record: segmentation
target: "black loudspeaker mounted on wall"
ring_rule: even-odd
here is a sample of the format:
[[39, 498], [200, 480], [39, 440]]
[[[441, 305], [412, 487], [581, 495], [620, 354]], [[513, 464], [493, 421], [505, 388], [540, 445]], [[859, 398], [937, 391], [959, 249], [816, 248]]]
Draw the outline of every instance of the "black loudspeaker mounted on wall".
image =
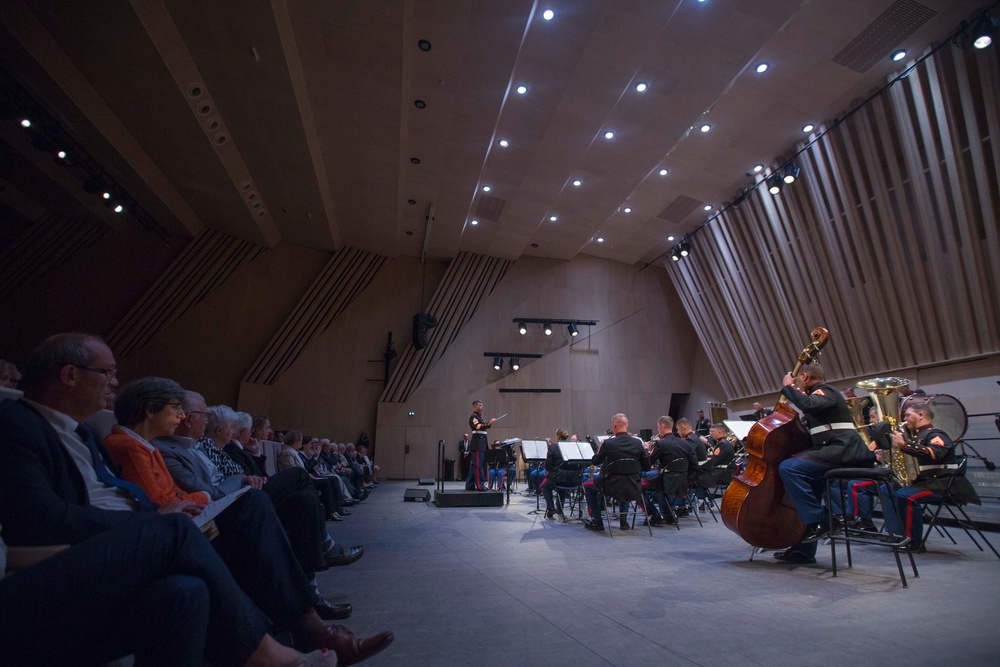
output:
[[418, 313], [413, 316], [412, 329], [412, 340], [414, 347], [418, 350], [422, 349], [428, 345], [428, 329], [438, 326], [438, 319], [432, 315], [424, 313]]
[[404, 501], [417, 502], [417, 501], [428, 502], [431, 496], [430, 491], [423, 489], [407, 489], [404, 494]]

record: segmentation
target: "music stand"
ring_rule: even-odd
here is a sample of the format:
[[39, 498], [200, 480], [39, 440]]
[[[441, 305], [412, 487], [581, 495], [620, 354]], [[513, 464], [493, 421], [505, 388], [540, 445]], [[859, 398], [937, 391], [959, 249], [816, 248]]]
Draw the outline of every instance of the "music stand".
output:
[[[533, 462], [535, 463], [544, 462], [547, 456], [547, 449], [548, 443], [543, 440], [521, 440], [521, 446], [522, 456], [526, 464]], [[540, 507], [539, 494], [536, 494], [536, 509], [527, 513], [529, 515], [537, 514], [543, 511]]]
[[516, 437], [502, 441], [502, 446], [500, 450], [503, 454], [504, 475], [501, 483], [506, 486], [506, 504], [509, 506], [511, 486], [515, 480], [507, 475], [512, 466], [514, 469], [514, 476], [516, 479], [516, 455], [513, 450], [513, 446], [522, 440]]
[[[586, 465], [591, 463], [594, 455], [593, 449], [590, 443], [586, 441], [573, 442], [571, 441], [558, 441], [558, 445], [563, 462], [560, 467], [569, 470], [575, 470], [581, 473], [578, 478], [577, 487], [578, 497], [582, 498], [582, 470]], [[579, 521], [583, 521], [582, 505], [581, 504]]]

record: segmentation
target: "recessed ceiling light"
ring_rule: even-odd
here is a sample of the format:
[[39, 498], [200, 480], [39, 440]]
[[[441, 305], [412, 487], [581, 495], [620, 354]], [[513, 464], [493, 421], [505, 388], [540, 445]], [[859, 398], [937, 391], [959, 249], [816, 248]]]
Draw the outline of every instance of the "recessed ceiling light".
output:
[[661, 176], [665, 176], [669, 174], [669, 170], [664, 168], [659, 170], [659, 175]]
[[643, 82], [639, 82], [636, 86], [636, 91], [640, 93], [645, 92], [648, 88], [648, 87], [647, 83]]
[[544, 20], [549, 21], [553, 19], [554, 17], [554, 11], [550, 9], [545, 9], [542, 15], [542, 16]]
[[630, 207], [625, 207], [623, 210], [624, 213], [630, 213], [632, 212], [632, 208]]
[[110, 200], [111, 196], [109, 192], [104, 192], [102, 196], [104, 200]]
[[759, 163], [755, 165], [754, 164], [753, 171], [754, 173], [758, 173], [762, 171], [764, 169], [764, 165]]
[[481, 189], [485, 192], [490, 192], [492, 189], [493, 188], [489, 185], [484, 185]]
[[479, 224], [479, 221], [476, 219], [473, 219], [469, 221], [472, 226], [475, 226]]
[[603, 236], [599, 236], [595, 238], [598, 243], [603, 243], [605, 239], [604, 238]]
[[709, 124], [705, 123], [700, 126], [699, 129], [702, 133], [706, 133], [710, 131], [712, 127], [711, 124]]
[[416, 99], [414, 102], [414, 106], [419, 109], [423, 109], [427, 106], [426, 105], [425, 101], [421, 99]]
[[806, 133], [812, 132], [815, 128], [814, 124], [808, 123], [810, 124], [807, 124], [802, 127], [802, 131]]
[[554, 222], [558, 220], [558, 217], [555, 215], [551, 215], [549, 218], [550, 221]]
[[498, 142], [500, 146], [505, 148], [509, 146], [509, 143], [507, 139], [502, 139]]
[[708, 211], [712, 210], [713, 206], [711, 204], [706, 204], [704, 207], [705, 212], [706, 211]]
[[20, 122], [21, 126], [25, 128], [29, 128], [31, 125], [31, 121], [28, 119], [24, 119]]
[[516, 89], [517, 93], [522, 95], [526, 94], [527, 90], [528, 90], [527, 87], [523, 85], [519, 85]]
[[891, 61], [899, 61], [903, 59], [907, 55], [907, 51], [904, 49], [900, 49], [896, 51], [891, 55]]
[[65, 151], [61, 150], [57, 153], [58, 158], [63, 159], [67, 158], [67, 154]]
[[606, 131], [604, 134], [605, 139], [611, 139], [615, 136], [613, 131]]
[[582, 185], [582, 181], [578, 179], [577, 179], [572, 182], [572, 185], [576, 187], [580, 187]]
[[122, 205], [120, 204], [119, 204], [115, 206], [113, 210], [117, 213], [122, 213], [124, 209]]
[[430, 42], [426, 39], [422, 39], [418, 41], [418, 48], [421, 50], [426, 52], [431, 50], [432, 47]]
[[672, 235], [669, 235], [667, 238], [668, 241], [674, 241], [675, 239], [676, 238]]
[[761, 62], [756, 65], [755, 70], [758, 73], [764, 73], [769, 68], [769, 64], [766, 62]]

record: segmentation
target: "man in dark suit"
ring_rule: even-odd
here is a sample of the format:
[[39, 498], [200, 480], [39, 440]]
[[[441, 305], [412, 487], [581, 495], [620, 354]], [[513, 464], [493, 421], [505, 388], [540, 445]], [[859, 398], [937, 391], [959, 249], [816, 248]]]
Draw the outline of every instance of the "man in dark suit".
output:
[[[622, 459], [631, 458], [639, 461], [642, 470], [650, 470], [650, 458], [639, 438], [628, 434], [628, 418], [622, 413], [617, 413], [612, 420], [612, 429], [615, 434], [604, 441], [592, 459], [594, 466]], [[622, 478], [614, 478], [614, 483], [621, 484], [623, 488], [612, 488], [612, 482], [606, 482], [600, 477], [584, 484], [586, 498], [592, 519], [584, 526], [591, 530], [603, 532], [604, 528], [598, 491], [600, 486], [606, 494], [619, 498], [641, 497], [641, 482], [637, 479], [631, 489], [631, 480]], [[628, 523], [623, 515], [628, 503], [622, 502], [620, 506], [620, 526], [624, 530], [628, 529]]]
[[698, 436], [704, 437], [708, 437], [712, 425], [709, 419], [706, 418], [702, 410], [697, 410], [697, 419], [694, 428]]
[[773, 410], [764, 408], [761, 403], [757, 402], [753, 402], [753, 407], [754, 411], [751, 416], [753, 421], [758, 421], [764, 417], [771, 414]]
[[458, 444], [459, 451], [460, 477], [463, 480], [467, 479], [469, 470], [469, 464], [470, 456], [469, 451], [470, 438], [468, 433], [464, 433], [463, 438]]
[[[112, 352], [100, 338], [81, 334], [61, 334], [45, 340], [32, 354], [24, 368], [25, 399], [0, 403], [0, 521], [10, 545], [76, 544], [122, 525], [134, 530], [166, 513], [197, 515], [201, 507], [185, 500], [156, 507], [142, 490], [118, 478], [110, 457], [83, 422], [93, 413], [113, 401], [117, 369]], [[339, 662], [356, 662], [385, 648], [393, 639], [391, 632], [361, 640], [340, 626], [327, 627], [312, 607], [318, 599], [298, 564], [270, 502], [261, 492], [251, 490], [215, 519], [220, 531], [212, 544], [252, 603], [279, 628], [288, 630], [297, 646], [308, 651], [324, 648], [336, 651]], [[115, 579], [106, 581], [110, 592], [116, 588]]]

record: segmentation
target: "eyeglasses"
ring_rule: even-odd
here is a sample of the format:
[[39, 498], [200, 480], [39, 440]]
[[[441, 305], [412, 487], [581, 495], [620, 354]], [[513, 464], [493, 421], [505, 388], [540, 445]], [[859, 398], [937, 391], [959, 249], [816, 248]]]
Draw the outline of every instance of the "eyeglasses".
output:
[[172, 408], [177, 412], [183, 413], [184, 411], [182, 407], [182, 402], [170, 402], [165, 405]]
[[117, 371], [117, 367], [107, 368], [100, 368], [88, 367], [70, 363], [66, 362], [59, 365], [71, 365], [82, 370], [84, 370], [105, 375], [108, 380], [112, 380], [116, 379]]

